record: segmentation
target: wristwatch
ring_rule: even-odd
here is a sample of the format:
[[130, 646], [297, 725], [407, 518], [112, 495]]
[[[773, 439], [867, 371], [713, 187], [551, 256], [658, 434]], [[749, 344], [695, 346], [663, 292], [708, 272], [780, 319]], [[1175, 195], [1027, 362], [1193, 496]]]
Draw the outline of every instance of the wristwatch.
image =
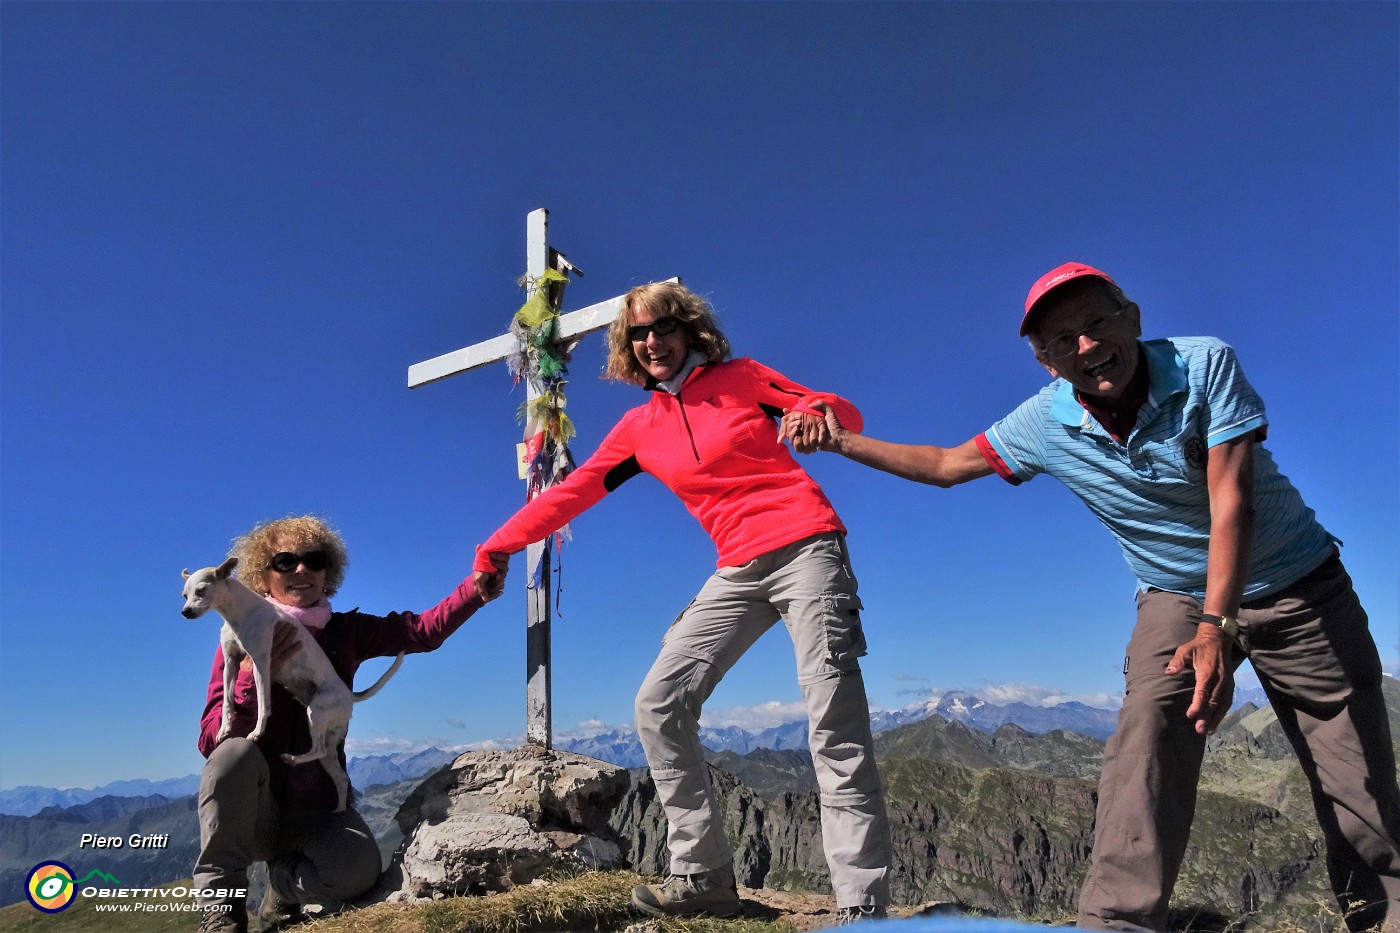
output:
[[1228, 638], [1233, 639], [1239, 635], [1239, 627], [1237, 619], [1232, 616], [1224, 616], [1206, 613], [1202, 613], [1201, 622], [1218, 626]]

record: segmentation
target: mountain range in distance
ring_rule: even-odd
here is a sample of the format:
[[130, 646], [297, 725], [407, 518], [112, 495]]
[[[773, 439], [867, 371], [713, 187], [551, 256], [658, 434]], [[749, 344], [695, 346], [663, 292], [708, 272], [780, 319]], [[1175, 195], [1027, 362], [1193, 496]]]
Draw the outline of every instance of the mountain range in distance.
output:
[[[1094, 790], [1105, 742], [1062, 728], [1037, 733], [1012, 722], [1018, 710], [960, 693], [933, 704], [874, 716], [877, 725], [909, 719], [874, 736], [896, 848], [895, 896], [903, 903], [961, 903], [994, 916], [1071, 914], [1092, 838]], [[1228, 716], [1207, 744], [1192, 844], [1177, 885], [1176, 927], [1212, 917], [1210, 929], [1234, 928], [1247, 916], [1262, 929], [1279, 929], [1276, 918], [1294, 920], [1328, 900], [1324, 861], [1307, 783], [1274, 712], [1247, 701]], [[733, 828], [737, 870], [749, 886], [784, 890], [826, 890], [830, 882], [821, 852], [815, 775], [799, 723], [757, 733], [731, 728], [708, 730], [708, 742], [745, 748], [759, 742], [790, 747], [710, 752], [711, 772], [727, 811], [742, 814]], [[154, 832], [169, 840], [169, 847], [102, 852], [100, 867], [128, 887], [152, 886], [187, 876], [199, 853], [196, 796], [143, 796], [105, 796], [66, 809], [53, 805], [33, 816], [0, 815], [0, 890], [18, 899], [28, 872], [40, 859], [61, 859], [90, 868], [94, 854], [82, 851], [81, 833], [120, 838]], [[423, 786], [424, 774], [456, 758], [458, 750], [431, 749], [351, 760], [359, 793], [356, 803], [387, 860], [402, 841], [402, 803]], [[632, 769], [630, 789], [611, 815], [610, 825], [629, 846], [628, 859], [638, 872], [665, 872], [665, 822], [646, 769]], [[623, 729], [571, 740], [617, 758], [633, 754], [635, 737]], [[1392, 733], [1400, 737], [1400, 681], [1387, 676], [1382, 682]], [[393, 783], [375, 783], [407, 770], [424, 772]], [[261, 896], [261, 873], [249, 878], [255, 904]], [[993, 732], [969, 724], [1000, 722]]]
[[[989, 734], [1009, 723], [1035, 734], [1061, 729], [1104, 741], [1113, 731], [1118, 712], [1071, 701], [1052, 706], [1037, 706], [1021, 702], [999, 704], [983, 700], [971, 692], [951, 691], [926, 702], [897, 709], [876, 711], [871, 718], [872, 731], [879, 733], [937, 715]], [[49, 808], [70, 808], [104, 797], [147, 797], [157, 795], [172, 799], [197, 793], [199, 776], [195, 774], [163, 780], [132, 779], [113, 782], [89, 789], [22, 786], [0, 791], [0, 815], [34, 816]], [[412, 752], [352, 757], [347, 764], [353, 786], [362, 789], [419, 777], [452, 761], [463, 749], [445, 750], [433, 747]], [[799, 720], [755, 732], [735, 726], [701, 728], [701, 742], [712, 751], [746, 755], [757, 749], [807, 750], [807, 723]], [[587, 736], [555, 739], [554, 747], [629, 768], [646, 767], [645, 758], [635, 730], [619, 728]], [[1261, 690], [1236, 690], [1235, 704], [1267, 705]]]

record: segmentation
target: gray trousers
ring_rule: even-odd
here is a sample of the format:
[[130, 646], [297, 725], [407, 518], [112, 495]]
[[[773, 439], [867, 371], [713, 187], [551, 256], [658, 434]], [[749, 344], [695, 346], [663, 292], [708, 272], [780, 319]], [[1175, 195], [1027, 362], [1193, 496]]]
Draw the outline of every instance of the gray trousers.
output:
[[[1329, 877], [1350, 929], [1400, 929], [1400, 801], [1391, 734], [1380, 680], [1381, 666], [1366, 616], [1340, 560], [1334, 557], [1283, 592], [1242, 606], [1234, 661], [1250, 660], [1307, 777], [1326, 844]], [[1185, 714], [1194, 690], [1193, 677], [1162, 674], [1176, 647], [1194, 637], [1201, 609], [1195, 599], [1151, 589], [1139, 596], [1138, 620], [1128, 647], [1126, 696], [1116, 731], [1107, 744], [1100, 782], [1092, 862], [1079, 896], [1079, 925], [1084, 929], [1166, 930], [1168, 901], [1183, 859], [1192, 821], [1205, 743]]]
[[[198, 807], [202, 847], [193, 874], [194, 885], [198, 890], [247, 888], [249, 865], [260, 860], [268, 862], [270, 886], [287, 902], [327, 904], [352, 899], [371, 889], [382, 868], [377, 844], [365, 820], [351, 807], [339, 813], [326, 810], [302, 813], [281, 812], [271, 792], [267, 762], [255, 744], [243, 738], [229, 738], [214, 749], [201, 774]], [[201, 908], [215, 907], [218, 901], [201, 902]]]
[[782, 547], [738, 567], [719, 568], [666, 633], [660, 653], [638, 693], [635, 706], [637, 728], [669, 826], [670, 871], [690, 875], [728, 865], [733, 859], [698, 736], [701, 707], [724, 675], [756, 640], [782, 618], [795, 648], [799, 684], [809, 717], [809, 742], [820, 793], [823, 845], [838, 906], [888, 904], [891, 852], [888, 821], [873, 749], [867, 699], [857, 659], [866, 651], [856, 584], [842, 534], [829, 532]]

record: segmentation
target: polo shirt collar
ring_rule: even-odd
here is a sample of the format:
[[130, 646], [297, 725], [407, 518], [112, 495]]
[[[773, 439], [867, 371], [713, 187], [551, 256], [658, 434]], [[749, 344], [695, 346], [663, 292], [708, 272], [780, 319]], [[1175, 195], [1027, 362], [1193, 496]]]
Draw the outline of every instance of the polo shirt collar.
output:
[[1178, 354], [1174, 345], [1168, 339], [1144, 343], [1148, 359], [1150, 387], [1149, 403], [1157, 406], [1174, 395], [1187, 391], [1189, 387], [1185, 363]]
[[[1138, 343], [1144, 349], [1149, 378], [1149, 397], [1139, 414], [1139, 425], [1167, 399], [1188, 389], [1188, 380], [1185, 364], [1169, 340]], [[1101, 427], [1079, 402], [1072, 384], [1067, 380], [1061, 379], [1052, 404], [1051, 413], [1059, 421], [1068, 426], [1081, 429]]]

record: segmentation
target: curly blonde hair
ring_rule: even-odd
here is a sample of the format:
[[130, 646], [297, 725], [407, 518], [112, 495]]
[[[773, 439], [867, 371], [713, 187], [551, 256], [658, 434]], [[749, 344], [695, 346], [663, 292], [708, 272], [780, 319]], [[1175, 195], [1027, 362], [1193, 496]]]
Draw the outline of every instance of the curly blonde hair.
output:
[[288, 517], [261, 523], [231, 543], [229, 556], [239, 559], [235, 575], [253, 591], [265, 595], [271, 590], [267, 580], [270, 569], [269, 563], [274, 554], [286, 550], [303, 553], [313, 550], [324, 550], [328, 559], [325, 584], [325, 596], [332, 597], [343, 582], [348, 559], [345, 543], [339, 533], [323, 520], [310, 515]]
[[731, 352], [729, 343], [721, 331], [712, 307], [705, 298], [677, 283], [667, 282], [654, 282], [634, 287], [624, 296], [621, 311], [609, 327], [607, 335], [609, 353], [603, 377], [642, 386], [647, 384], [648, 374], [638, 361], [627, 331], [632, 325], [634, 308], [642, 308], [652, 312], [654, 319], [671, 315], [681, 321], [690, 348], [703, 353], [712, 364], [729, 358]]

